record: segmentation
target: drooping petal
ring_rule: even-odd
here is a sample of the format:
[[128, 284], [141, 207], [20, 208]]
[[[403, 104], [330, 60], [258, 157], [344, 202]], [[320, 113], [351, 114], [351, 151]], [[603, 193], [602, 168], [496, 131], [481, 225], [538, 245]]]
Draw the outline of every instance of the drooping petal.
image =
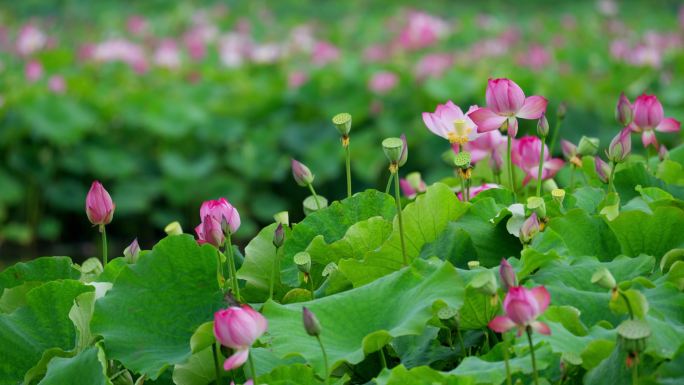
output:
[[468, 114], [473, 122], [477, 125], [477, 131], [480, 133], [496, 130], [500, 128], [506, 120], [508, 118], [505, 116], [497, 115], [494, 111], [488, 108], [480, 108]]
[[681, 126], [680, 122], [672, 118], [666, 118], [661, 121], [661, 122], [655, 129], [656, 131], [663, 132], [679, 132], [680, 130], [680, 126]]
[[653, 145], [654, 147], [658, 147], [657, 139], [653, 130], [644, 130], [642, 134], [642, 142], [645, 148], [649, 146], [649, 145]]
[[227, 358], [224, 364], [224, 370], [228, 371], [241, 366], [248, 360], [249, 352], [248, 348], [243, 350], [237, 350], [234, 354]]
[[515, 327], [515, 323], [507, 316], [497, 316], [489, 322], [488, 327], [496, 332], [501, 333], [505, 332]]
[[547, 309], [550, 302], [550, 295], [547, 289], [543, 286], [538, 286], [531, 289], [531, 293], [538, 305], [539, 313], [540, 314], [544, 312]]
[[517, 112], [516, 116], [520, 118], [527, 119], [537, 119], [545, 112], [548, 103], [547, 99], [541, 96], [531, 96], [526, 98], [524, 103], [521, 109]]
[[535, 321], [530, 324], [531, 328], [536, 332], [541, 333], [539, 334], [550, 335], [551, 331], [548, 325], [544, 323], [539, 321]]
[[557, 172], [563, 167], [565, 163], [561, 159], [555, 158], [547, 160], [544, 164], [544, 168], [542, 174], [542, 180], [548, 179], [554, 177]]
[[425, 124], [430, 131], [435, 134], [446, 139], [447, 137], [446, 133], [443, 128], [441, 124], [433, 113], [423, 112], [422, 116]]

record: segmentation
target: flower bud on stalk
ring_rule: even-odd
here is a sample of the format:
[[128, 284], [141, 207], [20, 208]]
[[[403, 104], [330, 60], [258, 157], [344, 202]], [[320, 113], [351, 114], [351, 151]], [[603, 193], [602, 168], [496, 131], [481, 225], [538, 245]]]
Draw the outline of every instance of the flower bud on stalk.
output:
[[140, 248], [136, 237], [131, 243], [131, 244], [126, 247], [123, 252], [125, 258], [128, 263], [136, 263], [140, 252]]
[[503, 257], [500, 264], [499, 272], [501, 280], [503, 290], [508, 291], [512, 287], [517, 287], [517, 279], [515, 271], [508, 261]]
[[103, 226], [111, 223], [113, 215], [115, 209], [115, 205], [112, 200], [111, 196], [99, 181], [94, 181], [91, 186], [86, 198], [86, 213], [89, 220], [93, 225], [99, 225], [101, 232]]
[[307, 166], [296, 160], [292, 158], [291, 163], [293, 176], [297, 184], [302, 187], [306, 187], [310, 185], [314, 181], [314, 177], [310, 170]]
[[284, 243], [285, 235], [282, 223], [278, 223], [278, 225], [275, 230], [274, 233], [273, 241], [273, 245], [277, 248], [281, 247]]
[[532, 238], [540, 231], [540, 225], [536, 213], [532, 213], [532, 215], [524, 221], [520, 230], [520, 238], [523, 244], [527, 244], [531, 242]]
[[311, 336], [316, 337], [320, 335], [322, 329], [320, 323], [314, 313], [307, 308], [303, 306], [303, 323], [306, 333]]
[[609, 179], [609, 175], [611, 174], [612, 167], [598, 156], [594, 158], [595, 160], [595, 171], [596, 171], [599, 178], [603, 183], [608, 183]]
[[549, 124], [544, 112], [542, 114], [538, 121], [537, 128], [537, 133], [540, 138], [545, 138], [549, 133]]
[[558, 107], [557, 110], [557, 118], [560, 120], [564, 120], [567, 114], [567, 105], [565, 102], [561, 102]]
[[665, 145], [661, 144], [660, 145], [658, 151], [658, 156], [660, 161], [662, 161], [669, 158], [669, 153]]
[[620, 96], [618, 103], [616, 107], [616, 111], [615, 116], [617, 121], [624, 127], [628, 126], [632, 122], [633, 116], [633, 112], [632, 107], [629, 101], [623, 92]]
[[598, 151], [599, 144], [600, 142], [598, 138], [582, 136], [579, 143], [577, 150], [580, 155], [585, 156], [591, 156], [595, 155]]
[[631, 151], [631, 131], [628, 129], [623, 129], [613, 138], [606, 152], [608, 159], [615, 163], [619, 163], [623, 161], [627, 158]]

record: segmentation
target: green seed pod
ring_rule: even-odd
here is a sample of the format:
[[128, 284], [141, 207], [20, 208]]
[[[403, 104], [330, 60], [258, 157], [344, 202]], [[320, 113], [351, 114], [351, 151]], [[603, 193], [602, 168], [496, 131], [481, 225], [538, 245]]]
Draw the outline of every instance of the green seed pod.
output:
[[534, 196], [536, 197], [529, 197], [527, 201], [527, 208], [536, 213], [539, 218], [546, 218], [546, 211], [545, 202], [543, 198]]
[[496, 277], [492, 270], [482, 270], [470, 281], [469, 285], [483, 294], [491, 296], [496, 294], [498, 289], [498, 285]]
[[394, 137], [390, 137], [383, 140], [382, 144], [383, 150], [390, 163], [397, 164], [401, 158], [403, 146], [403, 141], [399, 138]]
[[566, 193], [564, 189], [556, 188], [551, 191], [551, 194], [554, 201], [558, 203], [559, 206], [562, 206]]
[[642, 320], [624, 320], [617, 328], [618, 336], [618, 340], [621, 346], [626, 350], [630, 352], [642, 352], [645, 348], [647, 339], [651, 334], [651, 330], [648, 324]]
[[464, 169], [470, 168], [471, 166], [471, 156], [470, 152], [464, 151], [462, 151], [455, 155], [454, 161], [454, 165], [459, 168]]
[[457, 329], [459, 326], [460, 317], [458, 309], [446, 306], [440, 309], [437, 314], [438, 317], [444, 326], [451, 329]]
[[351, 129], [352, 120], [352, 116], [348, 113], [339, 113], [332, 118], [332, 122], [342, 136], [348, 136]]
[[296, 254], [295, 254], [293, 258], [294, 261], [300, 271], [307, 274], [310, 272], [311, 266], [311, 257], [309, 253], [307, 252], [300, 252]]
[[607, 268], [600, 268], [593, 274], [591, 278], [591, 282], [606, 289], [611, 290], [616, 287], [616, 282], [613, 276]]
[[178, 221], [174, 221], [170, 223], [164, 228], [164, 230], [167, 234], [168, 235], [179, 235], [183, 234], [183, 231], [181, 226], [179, 222]]
[[598, 152], [599, 144], [600, 143], [599, 138], [582, 136], [578, 145], [577, 150], [579, 155], [586, 156], [594, 156]]

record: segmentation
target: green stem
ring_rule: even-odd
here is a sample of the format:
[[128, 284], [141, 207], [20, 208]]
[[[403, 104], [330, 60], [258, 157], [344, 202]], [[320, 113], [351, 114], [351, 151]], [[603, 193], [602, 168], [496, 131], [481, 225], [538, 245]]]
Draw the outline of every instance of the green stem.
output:
[[258, 385], [257, 381], [257, 377], [255, 367], [253, 360], [253, 356], [250, 350], [248, 358], [251, 373], [252, 377], [253, 385]]
[[536, 196], [541, 197], [542, 176], [543, 172], [544, 156], [544, 150], [546, 138], [545, 136], [541, 138], [541, 146], [539, 164], [537, 182]]
[[633, 310], [631, 306], [630, 302], [628, 298], [622, 291], [618, 290], [618, 292], [625, 302], [629, 313], [630, 319], [634, 320], [634, 315]]
[[549, 154], [551, 154], [552, 155], [555, 148], [556, 143], [558, 140], [558, 136], [560, 131], [560, 127], [562, 122], [562, 119], [556, 119], [554, 130], [551, 141], [549, 145]]
[[461, 194], [463, 198], [463, 202], [467, 202], [468, 201], [468, 197], [466, 193], [465, 180], [463, 177], [460, 177], [461, 190]]
[[217, 248], [217, 273], [218, 277], [217, 278], [219, 282], [219, 287], [223, 290], [225, 286], [225, 282], [224, 267], [222, 261], [222, 257], [221, 259], [222, 254], [221, 250]]
[[390, 173], [390, 176], [389, 176], [385, 191], [386, 194], [389, 194], [390, 192], [390, 190], [394, 176], [394, 173]]
[[404, 266], [408, 266], [408, 258], [406, 252], [403, 224], [401, 203], [400, 198], [400, 191], [399, 180], [398, 170], [394, 172], [395, 176], [394, 178], [395, 182], [395, 197], [397, 209], [397, 213], [399, 225], [403, 262]]
[[325, 377], [324, 375], [325, 380], [325, 384], [329, 384], [329, 377], [330, 375], [329, 370], [328, 359], [326, 351], [322, 342], [320, 338], [320, 336], [316, 336], [318, 342], [321, 349], [322, 354], [324, 362], [325, 370]]
[[108, 262], [108, 250], [107, 239], [106, 230], [104, 225], [100, 225], [100, 230], [102, 237], [102, 251], [103, 263], [103, 267], [107, 267], [106, 266]]
[[220, 368], [219, 360], [217, 350], [217, 343], [213, 343], [215, 344], [212, 344], [212, 349], [214, 364], [216, 380], [216, 385], [220, 385], [222, 374]]
[[571, 167], [571, 173], [569, 186], [569, 190], [571, 193], [574, 189], [575, 172], [576, 167], [574, 165], [572, 166]]
[[613, 192], [616, 191], [614, 185], [614, 177], [615, 171], [617, 164], [611, 161], [610, 163], [611, 169], [609, 176], [609, 192]]
[[459, 343], [461, 347], [462, 354], [464, 359], [467, 355], [466, 353], [464, 340], [460, 331], [460, 327], [456, 329], [458, 340], [459, 338]]
[[632, 366], [632, 385], [638, 385], [638, 363], [636, 359], [635, 359]]
[[509, 357], [509, 343], [508, 339], [504, 333], [502, 337], [504, 345], [504, 357], [505, 367], [506, 371], [507, 385], [512, 385], [512, 380], [510, 368]]
[[387, 363], [386, 358], [384, 352], [384, 347], [383, 347], [378, 351], [379, 353], [379, 355], [381, 363], [382, 368], [385, 369], [387, 368]]
[[236, 274], [236, 269], [231, 240], [231, 236], [230, 232], [227, 232], [226, 243], [226, 247], [228, 254], [229, 265], [231, 276], [231, 285], [234, 294], [238, 302], [241, 302], [239, 287]]
[[654, 146], [650, 145], [646, 147], [647, 154], [646, 159], [646, 167], [648, 171], [651, 171], [651, 167], [650, 160], [654, 155], [657, 155], [653, 153], [656, 149]]
[[512, 139], [510, 135], [507, 135], [507, 165], [508, 169], [509, 185], [514, 196], [514, 200], [517, 201], [517, 198], [515, 188], [515, 183], [513, 173], [513, 166], [511, 160], [511, 153]]
[[532, 363], [533, 371], [534, 384], [539, 385], [537, 369], [535, 356], [534, 351], [534, 346], [532, 341], [532, 337], [531, 335], [532, 331], [530, 326], [529, 325], [526, 329], [526, 333], [528, 338], [528, 342], [530, 347], [530, 351]]
[[308, 184], [308, 187], [310, 191], [314, 197], [317, 208], [317, 210], [319, 210], [321, 209], [317, 194], [316, 193], [314, 189], [312, 184]]
[[351, 169], [350, 162], [351, 164], [350, 158], [351, 158], [349, 145], [348, 141], [346, 146], [345, 147], [346, 163], [346, 167], [347, 189], [347, 196], [349, 199], [352, 195], [351, 176]]
[[275, 255], [272, 268], [270, 284], [269, 291], [269, 299], [273, 301], [274, 286], [279, 256], [279, 249], [281, 248], [276, 247]]
[[311, 276], [309, 275], [308, 279], [310, 284], [311, 300], [314, 300], [315, 298], [315, 291], [313, 280]]

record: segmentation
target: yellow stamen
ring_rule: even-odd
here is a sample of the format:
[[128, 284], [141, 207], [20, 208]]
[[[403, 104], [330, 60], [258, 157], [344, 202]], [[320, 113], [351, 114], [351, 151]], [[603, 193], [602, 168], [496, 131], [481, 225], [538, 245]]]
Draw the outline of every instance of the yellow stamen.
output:
[[472, 128], [467, 126], [465, 119], [455, 119], [454, 122], [454, 131], [447, 132], [447, 138], [451, 144], [457, 144], [462, 145], [469, 142], [468, 135], [472, 132]]

